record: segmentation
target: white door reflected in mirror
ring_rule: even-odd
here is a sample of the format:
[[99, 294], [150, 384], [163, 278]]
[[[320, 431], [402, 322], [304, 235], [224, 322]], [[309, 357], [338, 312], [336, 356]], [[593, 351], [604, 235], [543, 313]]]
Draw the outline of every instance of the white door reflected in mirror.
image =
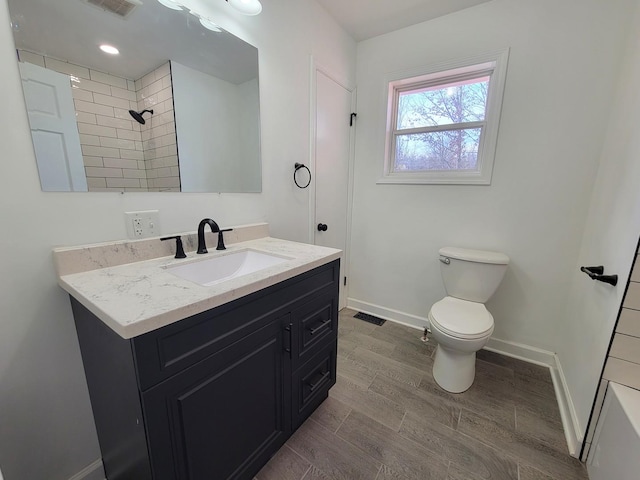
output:
[[40, 179], [42, 191], [88, 191], [81, 149], [71, 88], [68, 76], [39, 66], [27, 63], [19, 63], [27, 110]]

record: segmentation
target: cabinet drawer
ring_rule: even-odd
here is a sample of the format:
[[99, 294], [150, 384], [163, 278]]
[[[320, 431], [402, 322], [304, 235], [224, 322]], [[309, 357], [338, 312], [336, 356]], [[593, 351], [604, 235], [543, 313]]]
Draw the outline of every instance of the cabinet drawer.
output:
[[333, 288], [329, 287], [320, 295], [292, 312], [291, 317], [297, 328], [296, 337], [297, 344], [294, 350], [294, 370], [326, 345], [329, 341], [334, 340], [337, 336], [338, 321], [337, 296]]
[[177, 322], [144, 335], [132, 339], [138, 372], [138, 379], [141, 390], [145, 390], [228, 346], [254, 331], [263, 327], [285, 312], [296, 308], [326, 289], [337, 291], [337, 281], [339, 274], [339, 261], [334, 261], [276, 285], [213, 309]]
[[292, 423], [294, 429], [301, 425], [304, 421], [322, 402], [326, 397], [330, 388], [336, 383], [336, 362], [337, 342], [335, 339], [331, 344], [312, 358], [295, 373], [293, 375], [293, 385], [292, 389], [293, 401], [292, 409], [293, 413]]

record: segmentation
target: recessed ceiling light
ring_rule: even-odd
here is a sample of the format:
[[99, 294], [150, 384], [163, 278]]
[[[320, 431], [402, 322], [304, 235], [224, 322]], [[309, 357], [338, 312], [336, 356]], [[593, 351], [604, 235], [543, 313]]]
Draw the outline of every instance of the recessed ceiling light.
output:
[[173, 0], [158, 0], [158, 2], [167, 7], [174, 10], [183, 10], [183, 7], [177, 2]]
[[226, 0], [230, 5], [241, 13], [247, 15], [258, 15], [262, 10], [262, 6], [259, 0]]
[[199, 17], [199, 20], [202, 26], [214, 32], [222, 32], [221, 28], [216, 24], [210, 20], [206, 18], [202, 17]]
[[110, 45], [104, 44], [99, 46], [99, 49], [108, 54], [115, 55], [120, 54], [119, 50], [115, 47]]

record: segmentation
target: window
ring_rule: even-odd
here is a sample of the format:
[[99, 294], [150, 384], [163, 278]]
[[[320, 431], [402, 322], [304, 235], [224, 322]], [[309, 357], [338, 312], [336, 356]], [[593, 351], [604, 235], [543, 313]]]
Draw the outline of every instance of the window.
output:
[[384, 177], [377, 183], [460, 184], [475, 184], [488, 185], [491, 181], [508, 52], [488, 55], [463, 62], [454, 62], [394, 79], [387, 79], [388, 86], [385, 161]]

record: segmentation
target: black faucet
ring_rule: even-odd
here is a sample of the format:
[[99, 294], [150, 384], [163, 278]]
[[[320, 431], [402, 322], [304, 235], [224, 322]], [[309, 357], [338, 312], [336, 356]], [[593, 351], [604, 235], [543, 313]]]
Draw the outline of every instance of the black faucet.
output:
[[213, 233], [219, 233], [220, 229], [218, 225], [214, 220], [208, 218], [204, 218], [199, 224], [198, 229], [198, 245], [197, 254], [204, 254], [208, 253], [206, 246], [204, 232], [206, 225], [209, 225]]

